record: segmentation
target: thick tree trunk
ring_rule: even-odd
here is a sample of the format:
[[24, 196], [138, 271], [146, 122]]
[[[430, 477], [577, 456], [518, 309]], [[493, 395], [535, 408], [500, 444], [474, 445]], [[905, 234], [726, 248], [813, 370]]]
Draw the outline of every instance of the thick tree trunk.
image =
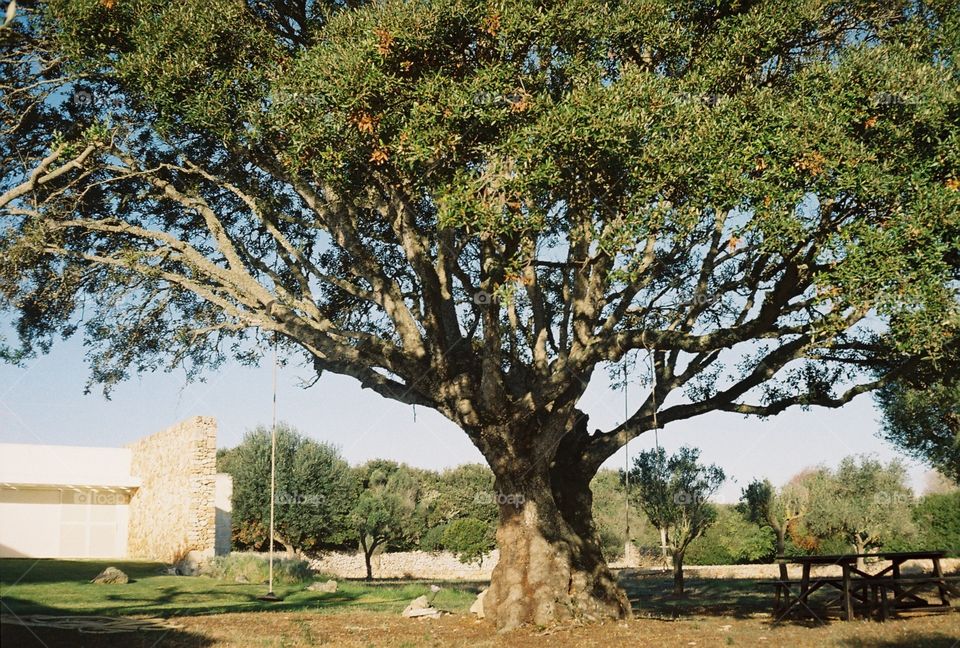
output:
[[684, 556], [682, 552], [674, 552], [672, 556], [673, 570], [673, 595], [680, 596], [684, 594], [684, 585], [683, 562]]
[[572, 619], [587, 621], [624, 618], [630, 614], [629, 602], [610, 571], [602, 554], [592, 515], [592, 497], [589, 490], [589, 478], [566, 473], [555, 464], [553, 480], [529, 462], [519, 462], [515, 471], [495, 470], [497, 495], [500, 506], [500, 523], [497, 534], [500, 557], [484, 600], [484, 612], [502, 631], [526, 624], [545, 626]]

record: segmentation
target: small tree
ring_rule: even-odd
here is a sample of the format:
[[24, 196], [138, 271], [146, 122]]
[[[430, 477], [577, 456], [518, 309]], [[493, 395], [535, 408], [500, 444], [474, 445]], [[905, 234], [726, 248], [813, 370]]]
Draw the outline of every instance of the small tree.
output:
[[683, 570], [683, 559], [689, 544], [703, 533], [716, 519], [716, 509], [706, 501], [726, 479], [722, 469], [715, 465], [704, 466], [699, 463], [699, 449], [683, 447], [669, 458], [662, 448], [643, 452], [635, 458], [629, 477], [636, 486], [635, 492], [640, 506], [653, 524], [665, 532], [666, 544], [673, 560], [674, 594], [681, 595], [684, 589]]
[[[902, 539], [916, 534], [912, 519], [913, 495], [906, 483], [906, 472], [902, 464], [895, 460], [886, 465], [867, 457], [845, 457], [835, 471], [822, 470], [811, 474], [808, 480], [810, 491], [810, 511], [808, 515], [808, 527], [823, 537], [837, 533], [859, 554], [864, 554], [868, 549], [878, 547], [894, 539]], [[862, 566], [863, 560], [857, 562]]]
[[[738, 508], [748, 520], [773, 530], [776, 540], [775, 548], [777, 556], [782, 556], [786, 549], [786, 537], [788, 529], [804, 516], [809, 506], [809, 493], [801, 483], [795, 482], [788, 483], [778, 491], [768, 480], [754, 480], [743, 490]], [[786, 564], [780, 564], [780, 580], [787, 580], [788, 576]]]
[[[348, 516], [356, 495], [356, 485], [348, 465], [333, 446], [312, 440], [286, 424], [279, 424], [277, 430], [276, 446], [275, 537], [292, 556], [299, 549], [306, 549], [323, 544], [343, 544], [349, 535]], [[232, 516], [235, 535], [239, 543], [257, 547], [269, 541], [271, 432], [267, 426], [260, 426], [246, 434], [241, 444], [231, 450], [219, 453], [219, 465], [233, 477]]]
[[423, 527], [422, 511], [417, 505], [419, 497], [419, 480], [415, 471], [406, 466], [387, 461], [376, 460], [357, 469], [358, 479], [364, 486], [350, 515], [350, 521], [360, 548], [364, 554], [367, 580], [372, 579], [372, 556], [377, 549], [389, 544], [401, 544], [414, 541]]
[[494, 545], [493, 527], [489, 523], [473, 518], [460, 518], [449, 523], [444, 530], [442, 537], [442, 542], [444, 547], [458, 556], [461, 562], [468, 563], [477, 562], [478, 566], [482, 566], [483, 557], [493, 549]]

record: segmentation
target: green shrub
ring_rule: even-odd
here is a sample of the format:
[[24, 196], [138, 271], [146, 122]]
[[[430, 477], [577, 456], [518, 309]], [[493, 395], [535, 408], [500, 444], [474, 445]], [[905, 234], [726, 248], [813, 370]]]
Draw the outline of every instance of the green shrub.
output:
[[620, 559], [624, 554], [624, 534], [608, 526], [598, 524], [598, 533], [604, 558], [608, 561], [612, 561]]
[[952, 556], [960, 556], [960, 490], [956, 492], [926, 495], [920, 499], [914, 511], [914, 519], [921, 534], [921, 543], [924, 549], [933, 550], [944, 549]]
[[742, 512], [735, 507], [727, 505], [717, 505], [717, 521], [698, 538], [691, 543], [686, 554], [686, 560], [689, 564], [702, 565], [743, 564], [772, 561], [775, 553], [775, 538], [772, 529], [749, 521]]
[[475, 562], [482, 563], [482, 557], [494, 547], [493, 531], [488, 523], [472, 518], [462, 518], [453, 521], [445, 527], [442, 537], [443, 546], [457, 555], [461, 562], [468, 563]]
[[442, 537], [447, 525], [439, 525], [428, 529], [422, 534], [419, 543], [419, 547], [421, 551], [433, 552], [440, 551], [443, 547]]
[[[238, 580], [253, 583], [263, 583], [268, 581], [269, 575], [269, 562], [267, 557], [259, 554], [247, 553], [233, 553], [226, 556], [217, 556], [207, 563], [201, 571], [202, 574], [221, 580], [234, 582]], [[299, 584], [313, 580], [315, 575], [311, 570], [307, 561], [299, 558], [281, 558], [274, 556], [274, 583], [285, 585]]]

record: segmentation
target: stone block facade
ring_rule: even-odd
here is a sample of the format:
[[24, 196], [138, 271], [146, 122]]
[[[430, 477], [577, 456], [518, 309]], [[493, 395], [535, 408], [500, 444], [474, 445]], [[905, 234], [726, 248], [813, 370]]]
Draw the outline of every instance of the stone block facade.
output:
[[216, 545], [216, 420], [209, 417], [193, 417], [165, 430], [143, 438], [128, 446], [132, 452], [131, 474], [141, 480], [141, 485], [131, 499], [129, 508], [128, 557], [174, 562], [190, 551], [212, 554]]

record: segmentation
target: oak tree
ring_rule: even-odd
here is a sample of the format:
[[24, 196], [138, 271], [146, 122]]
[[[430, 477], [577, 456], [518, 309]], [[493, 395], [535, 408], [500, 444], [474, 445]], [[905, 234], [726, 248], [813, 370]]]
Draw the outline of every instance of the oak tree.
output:
[[[14, 362], [47, 350], [56, 338], [82, 333], [90, 351], [91, 383], [108, 387], [136, 372], [183, 366], [191, 376], [234, 358], [255, 364], [274, 335], [287, 359], [305, 358], [317, 370], [347, 375], [386, 398], [436, 410], [459, 426], [485, 457], [497, 480], [500, 557], [484, 607], [499, 626], [625, 616], [630, 605], [604, 562], [591, 512], [590, 479], [621, 446], [653, 427], [718, 411], [771, 416], [793, 406], [841, 406], [955, 345], [960, 197], [957, 53], [960, 9], [948, 0], [798, 2], [750, 1], [426, 0], [422, 2], [305, 0], [53, 0], [21, 7], [0, 33], [0, 291], [20, 340], [1, 349]], [[593, 430], [578, 403], [595, 373], [629, 354], [653, 362], [657, 386], [615, 427]], [[878, 356], [890, 362], [879, 375], [867, 370]]]

